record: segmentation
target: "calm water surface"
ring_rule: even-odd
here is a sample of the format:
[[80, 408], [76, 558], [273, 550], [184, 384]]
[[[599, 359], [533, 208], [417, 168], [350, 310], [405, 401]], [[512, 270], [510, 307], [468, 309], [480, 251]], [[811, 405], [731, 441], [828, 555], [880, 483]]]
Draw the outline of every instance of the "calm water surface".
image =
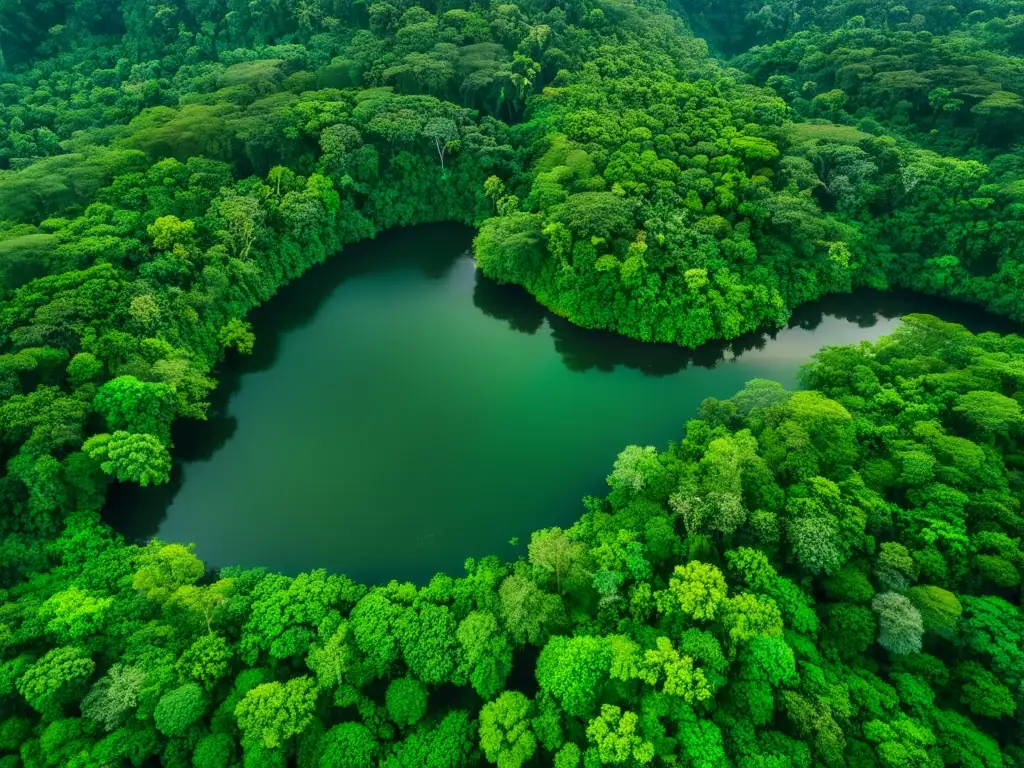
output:
[[604, 480], [617, 453], [630, 442], [666, 447], [707, 396], [728, 397], [754, 377], [770, 378], [795, 387], [798, 368], [821, 346], [876, 338], [892, 330], [906, 312], [928, 312], [978, 330], [1012, 331], [1011, 327], [975, 309], [927, 298], [868, 292], [834, 298], [800, 310], [789, 328], [689, 351], [674, 346], [644, 344], [607, 333], [580, 329], [544, 310], [520, 288], [496, 285], [477, 272], [469, 254], [471, 230], [442, 226], [395, 231], [343, 253], [287, 288], [253, 316], [258, 341], [253, 357], [232, 356], [222, 367], [209, 422], [182, 424], [175, 432], [177, 462], [171, 484], [155, 489], [115, 486], [106, 512], [110, 522], [129, 537], [196, 543], [196, 553], [212, 566], [261, 566], [288, 573], [322, 567], [374, 583], [392, 578], [424, 580], [439, 570], [459, 574], [465, 557], [515, 553], [508, 541], [542, 527], [570, 524], [581, 512], [581, 496], [605, 492]]

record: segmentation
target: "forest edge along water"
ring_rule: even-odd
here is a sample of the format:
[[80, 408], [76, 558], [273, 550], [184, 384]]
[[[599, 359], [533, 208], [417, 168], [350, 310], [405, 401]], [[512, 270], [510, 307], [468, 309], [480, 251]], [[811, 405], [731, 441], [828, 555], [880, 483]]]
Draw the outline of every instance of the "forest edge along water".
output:
[[518, 286], [499, 285], [476, 270], [471, 255], [472, 230], [459, 225], [431, 225], [393, 231], [349, 249], [285, 288], [252, 316], [258, 340], [252, 357], [230, 354], [221, 367], [208, 422], [180, 421], [174, 431], [176, 461], [170, 484], [149, 489], [115, 483], [106, 508], [105, 518], [128, 538], [195, 542], [197, 554], [213, 567], [238, 565], [291, 573], [322, 567], [369, 583], [395, 578], [422, 582], [438, 571], [458, 573], [465, 557], [514, 553], [508, 541], [544, 527], [569, 525], [582, 512], [581, 497], [605, 492], [604, 473], [626, 444], [664, 446], [679, 437], [705, 397], [728, 398], [752, 378], [769, 378], [795, 388], [798, 369], [822, 346], [876, 339], [893, 329], [905, 313], [928, 313], [977, 331], [1014, 332], [1014, 324], [973, 307], [920, 295], [866, 291], [834, 296], [796, 310], [788, 326], [690, 350], [672, 345], [639, 342], [604, 331], [584, 330], [549, 312]]

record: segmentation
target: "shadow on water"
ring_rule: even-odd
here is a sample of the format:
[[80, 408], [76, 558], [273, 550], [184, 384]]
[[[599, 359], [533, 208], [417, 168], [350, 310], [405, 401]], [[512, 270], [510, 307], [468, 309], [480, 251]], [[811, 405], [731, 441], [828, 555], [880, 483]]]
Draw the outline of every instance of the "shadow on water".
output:
[[[473, 294], [474, 305], [487, 315], [506, 322], [511, 330], [532, 335], [542, 328], [546, 321], [552, 332], [555, 347], [567, 369], [580, 372], [591, 370], [611, 371], [620, 365], [653, 376], [673, 375], [691, 366], [713, 369], [719, 362], [741, 356], [746, 352], [763, 349], [768, 342], [776, 338], [780, 329], [765, 329], [745, 334], [730, 341], [713, 341], [692, 350], [674, 344], [641, 342], [609, 331], [582, 328], [547, 310], [519, 285], [500, 285], [477, 271]], [[794, 311], [787, 327], [812, 331], [818, 328], [826, 317], [834, 317], [851, 322], [862, 328], [874, 327], [881, 319], [893, 319], [912, 313], [934, 314], [950, 322], [960, 323], [975, 333], [992, 330], [1002, 333], [1012, 333], [1021, 331], [1012, 321], [992, 315], [971, 306], [949, 300], [917, 294], [896, 292], [886, 293], [863, 288], [850, 294], [832, 295], [811, 304], [801, 306]]]
[[[173, 429], [175, 463], [169, 484], [146, 490], [130, 484], [112, 483], [104, 513], [105, 519], [130, 540], [148, 540], [159, 529], [183, 483], [182, 463], [208, 461], [236, 434], [238, 422], [227, 410], [245, 375], [270, 369], [277, 362], [285, 336], [309, 325], [332, 294], [345, 282], [365, 276], [410, 269], [431, 280], [442, 280], [471, 247], [473, 230], [456, 225], [433, 225], [386, 232], [373, 241], [352, 246], [279, 291], [273, 300], [250, 315], [258, 339], [252, 356], [231, 355], [216, 371], [219, 384], [212, 396], [207, 422], [180, 420]], [[505, 322], [515, 332], [535, 336], [546, 324], [563, 365], [573, 372], [610, 371], [622, 366], [655, 377], [674, 375], [690, 366], [712, 369], [721, 362], [763, 348], [781, 329], [769, 329], [745, 335], [729, 342], [714, 342], [692, 350], [669, 344], [640, 342], [610, 332], [580, 328], [544, 308], [519, 286], [497, 284], [475, 271], [471, 301], [486, 316]], [[933, 314], [976, 331], [1019, 332], [1017, 325], [964, 304], [910, 293], [885, 293], [863, 290], [845, 295], [836, 295], [796, 309], [787, 327], [814, 331], [826, 317], [837, 317], [867, 329], [882, 319], [896, 318], [912, 312]]]

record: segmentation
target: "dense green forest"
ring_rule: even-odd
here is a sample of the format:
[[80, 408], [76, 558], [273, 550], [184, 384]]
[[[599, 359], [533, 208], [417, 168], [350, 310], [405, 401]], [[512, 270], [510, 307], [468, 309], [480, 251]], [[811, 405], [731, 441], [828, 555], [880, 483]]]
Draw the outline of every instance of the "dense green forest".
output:
[[178, 544], [123, 545], [88, 512], [74, 512], [44, 553], [50, 566], [11, 586], [1, 607], [0, 766], [160, 765], [205, 768], [235, 766], [411, 767], [556, 765], [671, 765], [806, 768], [813, 766], [1008, 766], [1022, 763], [1024, 619], [1019, 608], [1022, 560], [1019, 544], [1024, 339], [969, 332], [926, 316], [911, 316], [897, 332], [875, 345], [825, 348], [803, 372], [804, 392], [757, 379], [728, 401], [709, 400], [667, 452], [634, 445], [623, 450], [608, 477], [609, 495], [585, 500], [587, 511], [569, 530], [553, 528], [533, 533], [525, 560], [467, 560], [465, 577], [368, 587], [320, 571], [288, 577], [257, 570], [224, 569], [212, 580], [189, 549]]
[[99, 520], [109, 482], [166, 483], [175, 418], [204, 419], [216, 362], [257, 343], [245, 316], [313, 265], [388, 227], [449, 220], [477, 226], [476, 259], [487, 276], [518, 284], [575, 324], [691, 346], [786, 322], [792, 308], [831, 292], [898, 287], [957, 298], [1024, 321], [1024, 112], [1020, 71], [1024, 8], [1014, 2], [870, 3], [617, 0], [523, 0], [519, 3], [298, 0], [0, 0], [0, 579], [0, 768], [372, 766], [395, 768], [646, 765], [758, 768], [996, 766], [1024, 765], [1024, 617], [1021, 613], [1024, 339], [978, 335], [919, 316], [879, 344], [824, 349], [806, 369], [800, 393], [758, 380], [731, 399], [709, 401], [667, 452], [632, 445], [614, 463], [606, 499], [589, 498], [576, 525], [536, 532], [519, 561], [467, 560], [465, 577], [367, 587], [322, 571], [293, 576], [229, 568], [211, 574], [186, 545], [128, 545]]

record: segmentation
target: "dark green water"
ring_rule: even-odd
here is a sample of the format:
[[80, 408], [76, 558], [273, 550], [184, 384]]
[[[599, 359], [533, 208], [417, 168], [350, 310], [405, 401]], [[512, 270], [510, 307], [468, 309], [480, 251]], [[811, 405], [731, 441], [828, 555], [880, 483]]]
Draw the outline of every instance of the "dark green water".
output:
[[542, 527], [570, 524], [581, 512], [581, 496], [605, 492], [604, 480], [617, 453], [629, 443], [665, 447], [707, 396], [728, 397], [753, 377], [771, 378], [795, 387], [797, 368], [821, 346], [877, 338], [894, 328], [906, 312], [928, 312], [979, 330], [1011, 330], [1007, 325], [972, 308], [921, 297], [867, 292], [839, 297], [800, 310], [789, 328], [689, 351], [673, 346], [644, 344], [606, 333], [580, 329], [544, 310], [519, 288], [495, 285], [477, 272], [468, 253], [473, 233], [458, 227], [425, 227], [388, 233], [374, 242], [352, 248], [290, 286], [254, 315], [258, 343], [253, 358], [233, 357], [224, 365], [209, 422], [184, 424], [175, 434], [177, 465], [170, 485], [155, 489], [114, 488], [108, 508], [108, 520], [129, 537], [196, 543], [196, 553], [213, 566], [261, 566], [288, 573], [322, 567], [374, 583], [392, 578], [425, 580], [439, 569], [458, 574], [466, 556], [514, 555], [508, 541]]

